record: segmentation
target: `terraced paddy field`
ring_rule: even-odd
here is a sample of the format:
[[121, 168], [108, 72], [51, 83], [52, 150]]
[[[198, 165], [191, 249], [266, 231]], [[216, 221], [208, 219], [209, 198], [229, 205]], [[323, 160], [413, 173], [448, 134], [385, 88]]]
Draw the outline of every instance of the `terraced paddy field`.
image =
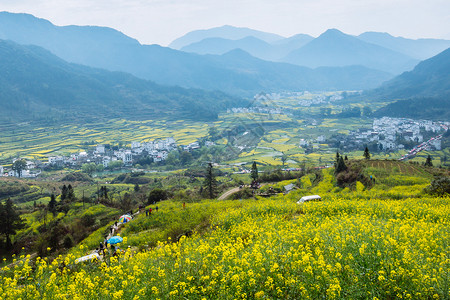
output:
[[[373, 119], [369, 118], [316, 118], [322, 108], [331, 108], [333, 113], [339, 112], [343, 106], [334, 102], [328, 105], [304, 107], [298, 105], [299, 101], [310, 99], [318, 95], [306, 94], [301, 96], [293, 96], [270, 101], [270, 105], [282, 111], [282, 113], [262, 113], [258, 112], [222, 113], [217, 121], [207, 123], [181, 120], [155, 120], [137, 121], [122, 119], [114, 119], [103, 122], [95, 122], [83, 124], [67, 124], [57, 125], [22, 123], [14, 124], [6, 122], [0, 123], [0, 164], [9, 166], [13, 158], [18, 156], [34, 159], [46, 160], [48, 156], [61, 155], [87, 150], [97, 144], [129, 145], [133, 141], [145, 141], [173, 137], [179, 145], [186, 145], [208, 136], [208, 128], [215, 127], [222, 136], [214, 142], [219, 145], [232, 145], [231, 149], [235, 155], [228, 163], [250, 163], [256, 161], [263, 165], [282, 165], [281, 157], [286, 156], [285, 167], [297, 167], [304, 164], [318, 166], [333, 165], [336, 150], [335, 146], [317, 141], [318, 136], [326, 139], [338, 134], [347, 134], [351, 131], [371, 128]], [[435, 165], [444, 164], [443, 157], [450, 156], [450, 148], [432, 152]], [[393, 153], [379, 153], [371, 156], [376, 159], [398, 159], [406, 151], [400, 151]], [[343, 154], [351, 158], [362, 158], [362, 149]], [[423, 163], [429, 153], [421, 152], [413, 160]], [[302, 139], [310, 141], [312, 148], [307, 150], [299, 145]], [[324, 93], [325, 98], [331, 96], [335, 93]], [[363, 104], [350, 104], [357, 107]], [[371, 108], [377, 109], [379, 103]]]
[[57, 126], [38, 127], [27, 123], [22, 123], [15, 126], [2, 125], [0, 129], [0, 161], [12, 157], [20, 156], [37, 159], [46, 159], [46, 157], [54, 155], [65, 154], [86, 150], [88, 145], [105, 144], [105, 143], [114, 144], [122, 143], [124, 145], [130, 144], [133, 141], [146, 141], [170, 137], [174, 137], [179, 144], [188, 144], [207, 134], [208, 125], [201, 122], [190, 122], [186, 125], [184, 121], [180, 120], [174, 122], [156, 121], [111, 120], [103, 123], [77, 124], [72, 124]]

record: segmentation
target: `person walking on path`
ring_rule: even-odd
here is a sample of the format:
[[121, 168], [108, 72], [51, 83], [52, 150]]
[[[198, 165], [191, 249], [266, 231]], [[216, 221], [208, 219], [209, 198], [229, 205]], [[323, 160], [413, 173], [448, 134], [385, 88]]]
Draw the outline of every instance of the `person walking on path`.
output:
[[101, 255], [105, 255], [104, 247], [102, 242], [100, 242], [99, 250], [100, 248], [99, 252], [103, 254]]
[[152, 208], [149, 208], [149, 214], [150, 216], [152, 212]]
[[147, 209], [146, 211], [146, 215], [148, 218], [148, 213], [149, 213]]

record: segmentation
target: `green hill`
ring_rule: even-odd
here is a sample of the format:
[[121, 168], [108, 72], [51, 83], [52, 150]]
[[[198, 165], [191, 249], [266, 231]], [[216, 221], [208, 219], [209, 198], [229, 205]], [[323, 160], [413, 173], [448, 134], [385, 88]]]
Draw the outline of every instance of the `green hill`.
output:
[[378, 100], [403, 100], [391, 104], [378, 110], [375, 114], [381, 116], [406, 117], [430, 119], [448, 120], [450, 113], [449, 97], [450, 95], [450, 74], [448, 71], [450, 68], [450, 48], [441, 53], [418, 64], [412, 71], [404, 73], [385, 83], [377, 89], [365, 92], [366, 97]]
[[100, 117], [105, 118], [124, 117], [132, 119], [152, 119], [156, 118], [179, 119], [192, 118], [204, 120], [214, 119], [219, 111], [231, 106], [246, 105], [244, 100], [226, 95], [220, 92], [207, 92], [199, 90], [161, 86], [149, 81], [139, 79], [131, 75], [123, 73], [106, 71], [68, 63], [41, 48], [34, 46], [23, 46], [7, 41], [0, 41], [0, 94], [1, 118], [8, 118], [12, 117], [22, 119], [46, 117], [58, 114], [62, 115], [66, 118]]

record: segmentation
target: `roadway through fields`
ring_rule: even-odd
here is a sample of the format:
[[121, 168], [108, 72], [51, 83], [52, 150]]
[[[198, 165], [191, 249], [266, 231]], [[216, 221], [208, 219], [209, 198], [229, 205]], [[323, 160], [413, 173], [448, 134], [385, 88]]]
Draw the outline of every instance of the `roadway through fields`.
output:
[[224, 200], [231, 195], [239, 191], [241, 189], [238, 187], [234, 187], [236, 188], [233, 188], [227, 191], [221, 195], [218, 199], [219, 200]]

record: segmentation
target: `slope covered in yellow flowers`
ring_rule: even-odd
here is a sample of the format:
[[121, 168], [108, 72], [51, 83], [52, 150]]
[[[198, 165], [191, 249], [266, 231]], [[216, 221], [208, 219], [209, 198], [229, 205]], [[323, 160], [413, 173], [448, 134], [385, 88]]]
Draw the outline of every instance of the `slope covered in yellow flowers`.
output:
[[[66, 256], [60, 256], [51, 262], [41, 258], [33, 262], [26, 258], [14, 266], [3, 268], [1, 272], [0, 295], [3, 299], [255, 299], [450, 299], [450, 206], [448, 197], [432, 197], [418, 193], [406, 193], [407, 197], [386, 198], [388, 194], [376, 189], [365, 191], [363, 186], [353, 191], [333, 190], [331, 171], [323, 170], [324, 179], [313, 190], [322, 194], [323, 202], [295, 203], [304, 190], [270, 198], [230, 201], [209, 200], [196, 203], [188, 203], [184, 209], [179, 202], [166, 201], [159, 204], [159, 210], [148, 217], [142, 214], [123, 228], [121, 234], [124, 238], [123, 249], [129, 249], [118, 257], [74, 265], [74, 260], [86, 250], [86, 242]], [[398, 186], [388, 193], [407, 191], [407, 186]]]

